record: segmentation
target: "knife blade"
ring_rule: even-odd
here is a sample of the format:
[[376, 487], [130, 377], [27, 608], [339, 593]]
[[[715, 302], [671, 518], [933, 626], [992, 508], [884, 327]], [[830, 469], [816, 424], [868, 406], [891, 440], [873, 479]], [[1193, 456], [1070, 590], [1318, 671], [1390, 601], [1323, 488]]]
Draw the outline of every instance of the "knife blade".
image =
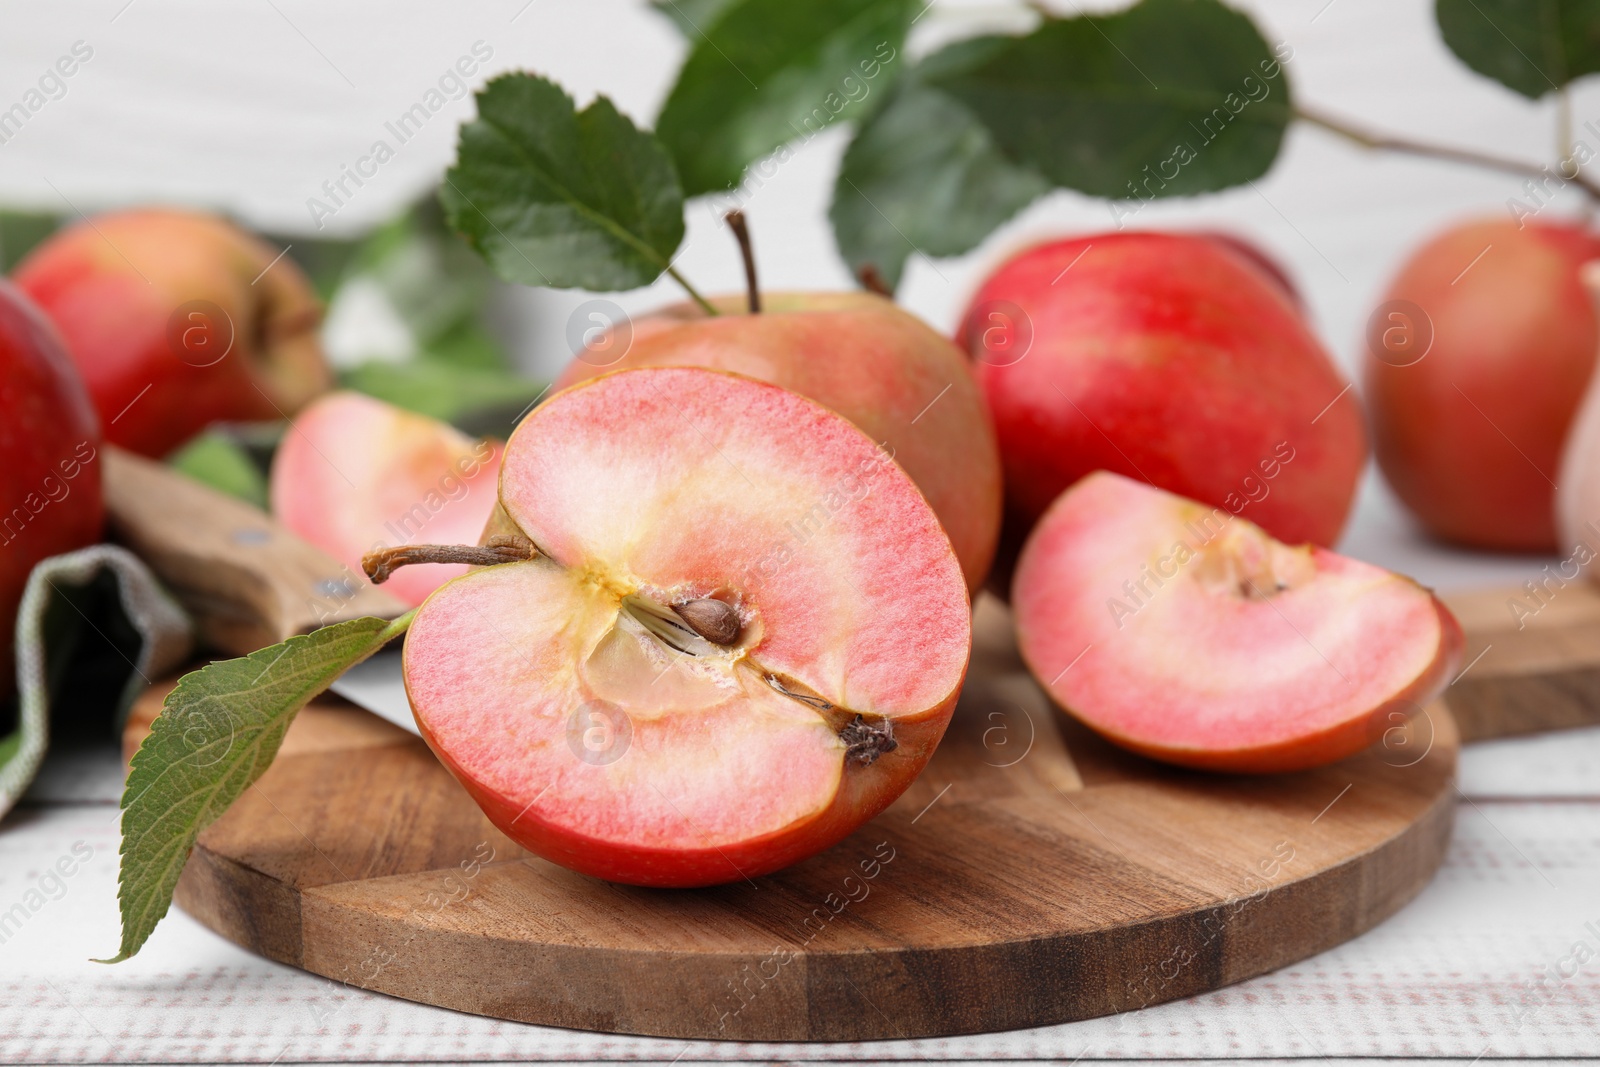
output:
[[420, 735], [404, 686], [400, 650], [396, 647], [381, 651], [347, 671], [329, 687], [335, 694], [414, 734]]

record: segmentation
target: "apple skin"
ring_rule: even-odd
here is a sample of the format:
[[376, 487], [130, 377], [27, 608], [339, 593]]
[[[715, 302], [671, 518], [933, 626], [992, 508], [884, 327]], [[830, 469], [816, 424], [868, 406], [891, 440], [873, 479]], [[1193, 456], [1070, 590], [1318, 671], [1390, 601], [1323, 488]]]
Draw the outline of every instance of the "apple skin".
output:
[[1059, 493], [1093, 470], [1110, 470], [1246, 516], [1281, 540], [1329, 545], [1339, 538], [1367, 456], [1362, 420], [1356, 399], [1284, 289], [1259, 267], [1205, 235], [1111, 233], [1056, 241], [1029, 248], [1005, 262], [976, 292], [957, 337], [970, 354], [996, 426], [1005, 474], [1007, 542], [1018, 544]]
[[[481, 568], [441, 586], [420, 608], [403, 645], [406, 689], [422, 736], [497, 827], [534, 853], [587, 875], [630, 884], [666, 887], [712, 886], [767, 874], [830, 846], [892, 802], [925, 766], [950, 720], [971, 652], [971, 616], [965, 581], [947, 535], [916, 486], [858, 427], [811, 400], [752, 378], [692, 367], [632, 369], [602, 376], [556, 394], [526, 417], [507, 443], [500, 476], [499, 531], [528, 537], [539, 552], [532, 560]], [[737, 607], [742, 631], [731, 645], [672, 651], [641, 630], [627, 605], [642, 594], [663, 605], [712, 596]], [[895, 746], [864, 762], [850, 758], [843, 731], [863, 717], [891, 725]], [[588, 748], [591, 709], [608, 704], [619, 712], [616, 747]], [[828, 517], [799, 530], [796, 519], [824, 500]]]
[[1110, 741], [1151, 758], [1199, 769], [1238, 773], [1276, 773], [1307, 769], [1344, 759], [1368, 747], [1437, 695], [1459, 669], [1465, 640], [1459, 623], [1435, 595], [1409, 579], [1313, 545], [1289, 546], [1273, 540], [1250, 521], [1109, 472], [1094, 472], [1060, 496], [1037, 525], [1019, 560], [1012, 595], [1020, 650], [1029, 668], [1055, 702]]
[[264, 243], [218, 216], [155, 208], [110, 213], [72, 226], [48, 238], [16, 267], [13, 279], [57, 325], [91, 394], [109, 442], [147, 456], [161, 458], [215, 421], [275, 420], [289, 417], [333, 383], [316, 334], [322, 308], [307, 278], [292, 261]]
[[861, 292], [763, 293], [763, 311], [748, 315], [745, 295], [714, 297], [720, 315], [709, 317], [693, 304], [673, 305], [630, 322], [631, 340], [623, 353], [608, 352], [609, 334], [579, 356], [560, 375], [552, 388], [561, 389], [610, 371], [636, 367], [699, 366], [732, 371], [777, 384], [841, 413], [879, 443], [885, 443], [926, 497], [948, 532], [972, 592], [981, 587], [990, 569], [998, 539], [1002, 491], [999, 457], [992, 427], [971, 374], [959, 350], [917, 318], [877, 294]]
[[0, 420], [0, 697], [14, 690], [13, 634], [18, 609], [29, 572], [39, 560], [98, 542], [105, 522], [98, 451], [101, 445], [100, 426], [87, 391], [72, 364], [60, 336], [43, 314], [11, 284], [0, 278]]
[[1303, 313], [1305, 309], [1304, 299], [1287, 271], [1278, 260], [1254, 242], [1240, 235], [1225, 231], [1197, 230], [1195, 236], [1203, 237], [1244, 258], [1273, 280], [1284, 292], [1297, 309]]
[[[1600, 256], [1600, 239], [1577, 224], [1483, 220], [1454, 226], [1417, 249], [1389, 286], [1365, 338], [1364, 382], [1378, 462], [1395, 493], [1433, 536], [1483, 549], [1538, 552], [1557, 550], [1554, 499], [1562, 448], [1595, 364], [1598, 333], [1595, 312], [1578, 273], [1582, 263]], [[1415, 323], [1416, 311], [1400, 307], [1395, 327], [1431, 330], [1432, 342], [1419, 359], [1383, 351], [1389, 301], [1406, 301], [1427, 317]]]

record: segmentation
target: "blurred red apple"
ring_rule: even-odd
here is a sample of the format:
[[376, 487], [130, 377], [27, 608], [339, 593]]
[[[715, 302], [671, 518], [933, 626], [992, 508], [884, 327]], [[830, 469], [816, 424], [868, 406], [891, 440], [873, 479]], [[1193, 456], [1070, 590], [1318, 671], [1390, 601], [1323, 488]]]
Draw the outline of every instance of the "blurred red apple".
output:
[[0, 700], [14, 687], [13, 636], [17, 612], [29, 572], [39, 560], [93, 543], [100, 539], [104, 518], [99, 451], [102, 439], [93, 406], [56, 330], [30, 301], [0, 278], [0, 439]]
[[[414, 543], [475, 544], [494, 510], [502, 446], [491, 440], [474, 440], [448, 424], [355, 392], [337, 391], [314, 401], [293, 421], [274, 457], [269, 480], [272, 513], [289, 529], [361, 574], [363, 555], [376, 549]], [[399, 570], [384, 587], [412, 605], [420, 605], [437, 586], [468, 571], [466, 565], [432, 564]]]
[[1001, 502], [1000, 470], [994, 435], [976, 385], [959, 350], [915, 316], [872, 293], [764, 293], [762, 312], [748, 315], [745, 295], [720, 297], [713, 301], [721, 314], [710, 318], [693, 305], [672, 306], [627, 324], [627, 338], [620, 329], [607, 332], [574, 360], [554, 384], [559, 389], [612, 370], [651, 366], [701, 366], [738, 372], [791, 389], [840, 413], [886, 447], [922, 491], [949, 535], [971, 590], [981, 586], [992, 562], [998, 534]]
[[1196, 236], [1203, 237], [1239, 255], [1258, 268], [1280, 286], [1296, 308], [1304, 312], [1304, 300], [1288, 272], [1279, 261], [1255, 242], [1234, 233], [1223, 231], [1202, 230], [1196, 232]]
[[162, 457], [214, 421], [286, 419], [332, 384], [316, 332], [322, 309], [309, 282], [292, 260], [219, 217], [166, 209], [142, 209], [106, 214], [65, 229], [34, 249], [14, 271], [14, 281], [56, 322], [91, 394], [108, 441], [144, 455]]
[[1058, 241], [1026, 249], [996, 270], [975, 294], [959, 331], [993, 415], [1005, 473], [1007, 537], [1018, 541], [1059, 494], [1092, 470], [1110, 470], [1247, 517], [1281, 540], [1330, 545], [1342, 530], [1365, 460], [1364, 432], [1356, 399], [1281, 284], [1255, 263], [1204, 235], [1112, 233]]
[[1432, 534], [1447, 540], [1483, 548], [1522, 551], [1555, 550], [1554, 496], [1562, 448], [1596, 359], [1597, 319], [1579, 275], [1579, 266], [1600, 254], [1600, 239], [1576, 224], [1489, 220], [1455, 226], [1427, 243], [1403, 266], [1368, 323], [1364, 377], [1378, 463], [1398, 496]]

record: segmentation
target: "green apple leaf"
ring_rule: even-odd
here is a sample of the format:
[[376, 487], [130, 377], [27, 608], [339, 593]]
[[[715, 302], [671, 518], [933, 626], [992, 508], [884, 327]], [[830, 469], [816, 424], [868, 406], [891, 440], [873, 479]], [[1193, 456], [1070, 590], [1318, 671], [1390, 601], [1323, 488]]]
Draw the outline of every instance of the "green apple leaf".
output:
[[964, 40], [925, 60], [902, 81], [887, 104], [864, 121], [845, 154], [835, 186], [830, 212], [836, 243], [853, 272], [871, 264], [891, 287], [898, 286], [906, 258], [914, 251], [933, 257], [963, 254], [1051, 187], [1048, 181], [1028, 167], [1010, 162], [998, 149], [986, 127], [956, 98], [927, 84], [926, 77], [972, 66], [1008, 43], [1006, 38], [989, 37]]
[[235, 659], [215, 662], [180, 679], [132, 761], [121, 804], [123, 833], [119, 885], [122, 932], [119, 954], [102, 962], [117, 963], [136, 954], [170, 906], [177, 881], [200, 832], [222, 814], [268, 768], [297, 712], [348, 669], [406, 630], [414, 612], [393, 620], [362, 618], [336, 624]]
[[455, 422], [488, 409], [509, 407], [514, 411], [523, 409], [545, 392], [547, 386], [510, 371], [451, 363], [429, 357], [407, 363], [368, 362], [343, 372], [340, 379], [343, 385], [400, 407], [446, 421]]
[[650, 0], [652, 7], [672, 20], [683, 34], [692, 40], [713, 27], [716, 21], [736, 0]]
[[1250, 18], [1214, 0], [1143, 0], [1122, 13], [1047, 20], [1035, 31], [993, 51], [983, 63], [929, 80], [965, 104], [986, 126], [1003, 152], [1058, 184], [1099, 196], [1122, 198], [1189, 195], [1238, 185], [1266, 173], [1276, 157], [1292, 113], [1289, 87], [1278, 60]]
[[268, 505], [267, 481], [261, 470], [240, 443], [221, 430], [212, 429], [195, 438], [167, 461], [169, 465], [197, 481], [265, 510]]
[[920, 4], [913, 0], [733, 0], [710, 25], [691, 35], [692, 48], [657, 122], [657, 134], [670, 151], [689, 196], [738, 186], [748, 164], [796, 138], [808, 138], [838, 121], [859, 117], [872, 94], [884, 91], [896, 72], [907, 32]]
[[478, 117], [460, 128], [456, 161], [439, 192], [449, 220], [505, 280], [534, 285], [615, 290], [646, 286], [670, 267], [670, 260], [684, 236], [683, 194], [670, 157], [652, 134], [637, 128], [602, 95], [580, 112], [559, 85], [535, 75], [517, 72], [495, 78], [476, 94]]
[[1600, 71], [1600, 0], [1436, 0], [1435, 15], [1446, 45], [1470, 68], [1533, 100], [1563, 87], [1579, 77]]

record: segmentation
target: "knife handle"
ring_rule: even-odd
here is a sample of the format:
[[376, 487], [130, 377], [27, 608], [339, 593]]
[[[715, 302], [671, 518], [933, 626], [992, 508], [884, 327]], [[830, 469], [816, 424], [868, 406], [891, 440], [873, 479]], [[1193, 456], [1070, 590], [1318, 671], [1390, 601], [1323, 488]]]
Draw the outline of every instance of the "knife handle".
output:
[[197, 639], [206, 646], [231, 655], [243, 655], [328, 624], [366, 616], [394, 618], [410, 606], [367, 582], [364, 576], [292, 534], [259, 509], [202, 484], [166, 466], [107, 444], [101, 447], [109, 537], [137, 554], [157, 575], [194, 619]]

